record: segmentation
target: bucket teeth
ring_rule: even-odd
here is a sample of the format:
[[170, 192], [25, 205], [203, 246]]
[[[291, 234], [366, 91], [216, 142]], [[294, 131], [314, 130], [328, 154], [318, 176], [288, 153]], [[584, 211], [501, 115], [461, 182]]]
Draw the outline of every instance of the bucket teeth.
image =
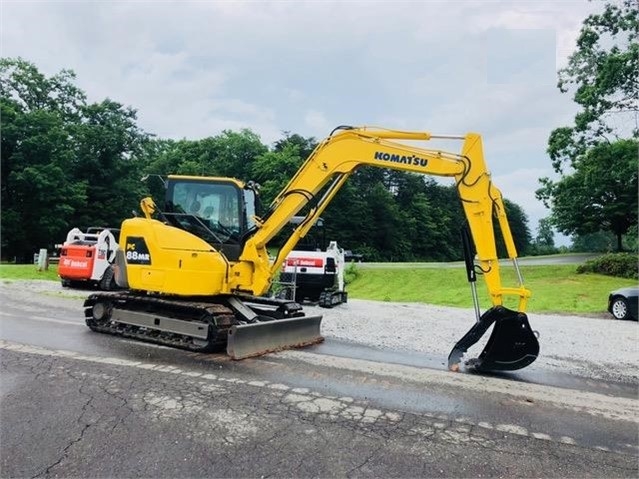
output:
[[534, 362], [539, 353], [539, 344], [536, 336], [530, 326], [526, 315], [506, 308], [502, 306], [496, 306], [486, 311], [475, 325], [457, 343], [451, 352], [448, 359], [448, 366], [451, 371], [458, 371], [460, 363], [465, 352], [481, 338], [494, 322], [494, 327], [490, 337], [482, 352], [477, 358], [468, 360], [465, 364], [470, 370], [479, 371], [509, 371], [523, 368]]

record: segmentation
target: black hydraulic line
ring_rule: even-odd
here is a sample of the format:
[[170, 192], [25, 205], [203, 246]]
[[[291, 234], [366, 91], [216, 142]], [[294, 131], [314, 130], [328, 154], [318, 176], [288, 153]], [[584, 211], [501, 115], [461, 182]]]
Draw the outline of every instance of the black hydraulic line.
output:
[[481, 314], [479, 306], [479, 299], [478, 301], [476, 282], [477, 278], [474, 260], [476, 252], [470, 233], [468, 225], [466, 223], [460, 230], [462, 242], [464, 258], [468, 282], [470, 283], [472, 296], [476, 319], [477, 322], [479, 322]]
[[329, 135], [330, 138], [336, 131], [343, 130], [351, 130], [355, 129], [355, 127], [347, 125], [339, 125], [333, 129]]
[[467, 223], [460, 229], [460, 233], [462, 242], [463, 252], [468, 282], [472, 283], [477, 281], [474, 265], [474, 261], [473, 259], [476, 253], [472, 241]]

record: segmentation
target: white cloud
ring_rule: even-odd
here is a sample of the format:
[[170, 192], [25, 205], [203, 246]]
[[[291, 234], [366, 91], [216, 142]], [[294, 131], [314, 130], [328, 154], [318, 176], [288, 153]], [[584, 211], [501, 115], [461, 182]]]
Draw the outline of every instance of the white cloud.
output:
[[305, 118], [305, 124], [313, 130], [320, 131], [328, 131], [331, 126], [323, 113], [313, 110], [311, 110], [306, 113]]
[[601, 6], [584, 0], [536, 1], [530, 0], [445, 2], [305, 1], [230, 2], [226, 1], [186, 2], [25, 2], [3, 0], [0, 33], [2, 57], [24, 57], [49, 76], [66, 67], [78, 73], [77, 83], [94, 102], [109, 97], [137, 109], [140, 127], [165, 138], [200, 138], [217, 134], [224, 129], [251, 128], [269, 145], [281, 137], [283, 131], [322, 138], [338, 125], [349, 124], [450, 133], [480, 132], [483, 136], [489, 167], [510, 199], [522, 198], [522, 205], [532, 219], [542, 213], [534, 195], [538, 174], [551, 168], [545, 150], [549, 131], [571, 121], [576, 109], [569, 96], [561, 94], [554, 85], [553, 68], [565, 65], [584, 17]]

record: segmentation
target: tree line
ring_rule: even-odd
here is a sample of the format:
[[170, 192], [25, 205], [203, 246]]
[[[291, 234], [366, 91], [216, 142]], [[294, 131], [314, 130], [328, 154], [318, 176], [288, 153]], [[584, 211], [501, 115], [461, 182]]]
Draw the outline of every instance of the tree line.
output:
[[[2, 256], [4, 260], [28, 261], [40, 247], [52, 248], [63, 241], [70, 228], [96, 226], [116, 227], [136, 209], [142, 196], [152, 195], [159, 205], [163, 203], [162, 181], [153, 181], [156, 175], [180, 174], [233, 177], [260, 183], [261, 202], [267, 205], [286, 184], [317, 144], [317, 140], [286, 132], [272, 146], [265, 145], [252, 130], [228, 131], [200, 140], [173, 140], [156, 138], [138, 127], [135, 110], [110, 99], [95, 103], [87, 102], [85, 93], [74, 84], [75, 74], [68, 69], [48, 78], [26, 59], [0, 59], [0, 113], [2, 117]], [[460, 227], [465, 221], [455, 187], [438, 184], [431, 177], [375, 168], [363, 168], [355, 173], [323, 213], [325, 238], [364, 255], [369, 261], [448, 261], [461, 259]], [[531, 238], [525, 213], [520, 206], [506, 199], [505, 203], [518, 250], [524, 252], [530, 247]]]

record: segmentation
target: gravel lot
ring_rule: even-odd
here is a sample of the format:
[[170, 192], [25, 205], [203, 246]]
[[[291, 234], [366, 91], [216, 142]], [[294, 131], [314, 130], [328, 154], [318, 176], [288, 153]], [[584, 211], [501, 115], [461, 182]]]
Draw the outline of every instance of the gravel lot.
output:
[[[378, 347], [422, 352], [447, 358], [451, 348], [474, 324], [475, 319], [474, 310], [410, 303], [390, 303], [349, 299], [349, 303], [332, 310], [324, 310], [323, 331], [325, 335], [364, 343]], [[528, 314], [532, 329], [539, 332], [540, 356], [531, 367], [569, 372], [593, 379], [608, 379], [634, 382], [638, 379], [639, 351], [639, 331], [637, 322], [574, 316]], [[489, 336], [489, 332], [467, 352], [468, 357], [476, 357], [481, 351]]]
[[[394, 303], [349, 299], [348, 303], [332, 309], [325, 309], [314, 306], [305, 306], [307, 314], [323, 314], [322, 329], [324, 336], [386, 349], [420, 352], [445, 359], [456, 341], [463, 336], [475, 321], [473, 310], [412, 303]], [[636, 383], [639, 376], [639, 324], [633, 321], [616, 321], [604, 315], [600, 318], [529, 313], [529, 319], [532, 329], [538, 331], [541, 348], [540, 358], [528, 368], [545, 369], [566, 372], [593, 379], [602, 379]], [[62, 288], [58, 282], [48, 281], [6, 281], [2, 282], [2, 288], [11, 288], [13, 297], [40, 304], [46, 304], [52, 301], [66, 303], [79, 300], [90, 292]], [[469, 356], [476, 357], [490, 334], [486, 334], [482, 341], [469, 350]], [[83, 316], [80, 309], [77, 316]]]

